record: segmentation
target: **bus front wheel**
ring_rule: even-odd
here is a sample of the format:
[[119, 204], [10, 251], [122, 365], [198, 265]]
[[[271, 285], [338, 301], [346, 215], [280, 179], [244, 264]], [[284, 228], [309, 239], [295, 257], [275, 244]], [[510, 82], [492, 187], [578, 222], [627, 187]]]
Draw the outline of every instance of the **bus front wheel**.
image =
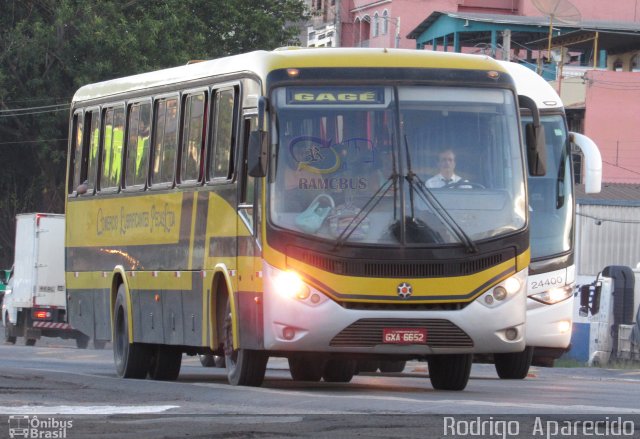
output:
[[439, 390], [450, 390], [459, 391], [465, 388], [469, 379], [473, 358], [473, 354], [447, 354], [443, 355], [434, 355], [429, 357], [428, 362], [428, 372], [431, 383], [434, 389]]
[[125, 287], [122, 283], [118, 289], [114, 310], [114, 339], [113, 346], [114, 358], [117, 375], [122, 378], [138, 378], [142, 379], [146, 378], [151, 362], [151, 351], [147, 345], [136, 343], [129, 343], [128, 306], [126, 299]]
[[230, 301], [227, 299], [225, 319], [224, 322], [224, 346], [226, 370], [229, 383], [233, 385], [250, 386], [258, 387], [262, 384], [266, 371], [268, 356], [263, 352], [241, 348], [236, 350], [233, 349], [233, 336], [232, 317]]

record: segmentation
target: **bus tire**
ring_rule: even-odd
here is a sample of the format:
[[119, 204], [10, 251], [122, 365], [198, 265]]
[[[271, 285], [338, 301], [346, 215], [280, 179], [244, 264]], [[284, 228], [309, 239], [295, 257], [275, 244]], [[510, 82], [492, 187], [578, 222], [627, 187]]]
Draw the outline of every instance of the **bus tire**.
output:
[[444, 355], [433, 355], [428, 358], [428, 370], [431, 383], [434, 389], [439, 390], [445, 390], [462, 391], [466, 386], [469, 379], [473, 358], [473, 354], [446, 354]]
[[9, 316], [8, 311], [5, 315], [4, 324], [5, 322], [4, 333], [4, 339], [5, 343], [11, 344], [15, 344], [17, 339], [16, 335], [12, 335], [14, 331], [14, 326], [9, 320]]
[[32, 338], [26, 338], [25, 341], [25, 345], [28, 346], [35, 346], [37, 340]]
[[202, 366], [205, 367], [213, 367], [215, 366], [214, 355], [209, 353], [205, 354], [199, 354], [199, 360]]
[[291, 376], [294, 381], [307, 381], [316, 382], [320, 381], [323, 375], [324, 367], [324, 362], [320, 357], [299, 356], [289, 357], [288, 362]]
[[149, 368], [151, 360], [151, 352], [149, 346], [137, 343], [129, 343], [128, 316], [128, 305], [126, 299], [124, 284], [121, 284], [118, 289], [114, 310], [114, 321], [113, 325], [114, 329], [113, 345], [114, 359], [117, 375], [122, 378], [137, 378], [142, 379], [146, 378]]
[[154, 348], [152, 354], [149, 369], [149, 377], [154, 380], [165, 381], [174, 381], [178, 378], [181, 366], [182, 356], [182, 351], [174, 346], [159, 345]]
[[357, 366], [357, 360], [341, 359], [329, 359], [326, 363], [324, 368], [323, 377], [325, 382], [345, 383], [350, 382], [356, 372]]
[[406, 361], [396, 361], [384, 360], [380, 362], [380, 371], [384, 373], [398, 373], [403, 372], [406, 365]]
[[502, 379], [524, 379], [527, 375], [532, 362], [533, 354], [533, 349], [531, 346], [527, 346], [524, 351], [520, 352], [494, 354], [494, 363], [497, 374]]
[[226, 311], [224, 323], [224, 346], [227, 377], [230, 384], [236, 386], [250, 386], [257, 387], [261, 385], [265, 376], [268, 357], [264, 352], [239, 348], [241, 349], [233, 350], [233, 338], [232, 315], [230, 302], [227, 297]]

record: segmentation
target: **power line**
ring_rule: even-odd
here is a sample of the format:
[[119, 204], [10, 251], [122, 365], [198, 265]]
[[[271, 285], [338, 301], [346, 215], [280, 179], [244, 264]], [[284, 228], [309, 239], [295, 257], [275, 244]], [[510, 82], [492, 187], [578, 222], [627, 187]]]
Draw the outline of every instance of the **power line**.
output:
[[68, 104], [66, 107], [54, 109], [38, 111], [26, 112], [18, 113], [0, 114], [0, 118], [7, 117], [16, 117], [23, 116], [40, 114], [47, 113], [52, 113], [62, 111], [66, 111], [70, 110]]
[[59, 107], [69, 107], [69, 103], [65, 103], [61, 104], [56, 104], [41, 106], [31, 107], [17, 108], [0, 110], [0, 114], [5, 113], [17, 113], [35, 110], [47, 109]]

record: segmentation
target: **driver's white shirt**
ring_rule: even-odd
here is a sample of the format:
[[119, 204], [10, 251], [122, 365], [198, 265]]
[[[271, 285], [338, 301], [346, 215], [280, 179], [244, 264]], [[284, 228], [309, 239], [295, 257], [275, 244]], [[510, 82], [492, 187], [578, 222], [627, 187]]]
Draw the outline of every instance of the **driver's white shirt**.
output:
[[452, 183], [456, 183], [460, 181], [461, 177], [455, 174], [453, 174], [451, 178], [447, 179], [440, 174], [437, 175], [427, 180], [425, 184], [427, 188], [440, 188]]

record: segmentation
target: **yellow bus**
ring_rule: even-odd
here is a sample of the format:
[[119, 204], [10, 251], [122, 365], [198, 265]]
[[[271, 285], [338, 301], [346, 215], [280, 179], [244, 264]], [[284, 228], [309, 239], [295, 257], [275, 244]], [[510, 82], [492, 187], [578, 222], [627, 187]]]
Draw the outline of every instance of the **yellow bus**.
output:
[[[519, 107], [526, 104], [537, 115], [535, 104], [517, 97], [512, 79], [498, 63], [484, 56], [388, 49], [291, 49], [248, 53], [84, 86], [75, 93], [71, 111], [66, 210], [66, 275], [70, 323], [100, 345], [112, 339], [117, 375], [127, 378], [177, 379], [183, 353], [224, 355], [230, 384], [261, 386], [269, 357], [287, 357], [293, 380], [349, 382], [357, 371], [357, 361], [427, 360], [433, 388], [459, 390], [467, 386], [473, 354], [523, 351], [527, 272], [530, 256], [524, 154], [529, 154], [531, 168], [543, 153], [537, 143], [537, 119], [520, 135]], [[427, 183], [436, 174], [443, 151], [455, 160], [455, 180], [440, 186]]]

